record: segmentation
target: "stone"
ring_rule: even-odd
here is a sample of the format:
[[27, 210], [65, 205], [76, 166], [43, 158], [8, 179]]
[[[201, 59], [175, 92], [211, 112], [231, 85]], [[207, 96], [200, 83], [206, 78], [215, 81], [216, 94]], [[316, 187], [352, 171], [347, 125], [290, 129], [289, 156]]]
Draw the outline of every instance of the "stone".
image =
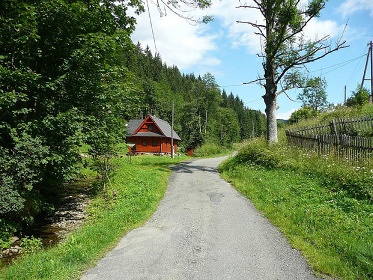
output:
[[10, 253], [14, 254], [18, 254], [19, 250], [19, 249], [13, 247], [11, 248], [10, 249]]
[[13, 244], [21, 239], [18, 238], [20, 237], [15, 236], [10, 239], [10, 243]]

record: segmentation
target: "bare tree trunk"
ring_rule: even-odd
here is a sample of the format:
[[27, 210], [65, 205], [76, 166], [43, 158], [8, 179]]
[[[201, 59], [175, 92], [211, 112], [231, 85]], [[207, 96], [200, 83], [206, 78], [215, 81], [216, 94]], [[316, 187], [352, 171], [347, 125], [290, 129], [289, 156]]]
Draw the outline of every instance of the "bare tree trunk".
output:
[[277, 111], [277, 87], [274, 80], [275, 72], [274, 68], [274, 64], [271, 60], [267, 58], [264, 70], [265, 70], [265, 89], [266, 93], [263, 97], [266, 107], [265, 111], [267, 118], [267, 139], [268, 143], [278, 143], [277, 128], [277, 119], [276, 115]]
[[205, 129], [204, 134], [206, 135], [207, 134], [207, 130], [208, 118], [208, 112], [206, 108], [205, 115]]
[[270, 143], [274, 143], [278, 142], [277, 131], [277, 119], [276, 115], [277, 107], [277, 100], [276, 96], [270, 95], [271, 96], [266, 95], [263, 97], [266, 105], [266, 109], [265, 110], [267, 118], [267, 141]]

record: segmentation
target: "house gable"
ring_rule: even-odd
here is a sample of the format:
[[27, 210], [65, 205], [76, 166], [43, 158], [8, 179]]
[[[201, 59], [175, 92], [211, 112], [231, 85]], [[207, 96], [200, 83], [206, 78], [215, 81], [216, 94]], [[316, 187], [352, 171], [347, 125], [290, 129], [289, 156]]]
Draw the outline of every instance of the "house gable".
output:
[[178, 144], [181, 140], [177, 133], [173, 131], [170, 125], [165, 121], [161, 119], [157, 118], [153, 116], [149, 116], [142, 120], [130, 120], [127, 126], [127, 133], [126, 142], [135, 145], [131, 152], [138, 153], [170, 153], [172, 145], [171, 144], [173, 138], [174, 150], [176, 153]]
[[[133, 135], [135, 135], [139, 133], [149, 133], [158, 134], [162, 136], [165, 136], [163, 132], [154, 121], [152, 117], [150, 116], [147, 117], [147, 118], [143, 120], [143, 121], [134, 132]], [[155, 136], [154, 134], [153, 136]]]

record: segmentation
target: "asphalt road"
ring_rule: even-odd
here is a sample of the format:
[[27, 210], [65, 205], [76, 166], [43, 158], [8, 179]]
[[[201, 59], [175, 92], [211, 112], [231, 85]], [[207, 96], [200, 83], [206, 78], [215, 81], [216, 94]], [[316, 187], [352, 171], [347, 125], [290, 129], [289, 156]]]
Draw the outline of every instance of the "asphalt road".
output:
[[292, 248], [277, 228], [268, 222], [254, 207], [251, 202], [242, 196], [226, 182], [220, 178], [216, 168], [224, 158], [215, 159], [200, 159], [175, 166], [166, 194], [152, 218], [143, 226], [128, 233], [110, 253], [98, 263], [96, 267], [86, 272], [81, 279], [85, 280], [98, 279], [160, 279], [164, 280], [175, 279], [232, 279], [236, 280], [241, 279], [317, 279], [310, 270], [307, 264], [298, 251]]

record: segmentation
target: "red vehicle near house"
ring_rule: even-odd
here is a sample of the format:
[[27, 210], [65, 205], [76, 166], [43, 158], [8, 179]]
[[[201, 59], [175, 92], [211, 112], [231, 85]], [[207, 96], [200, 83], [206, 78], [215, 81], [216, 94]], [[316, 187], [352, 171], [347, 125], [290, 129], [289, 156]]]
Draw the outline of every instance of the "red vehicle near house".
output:
[[177, 133], [172, 129], [168, 122], [165, 121], [154, 116], [149, 116], [144, 119], [136, 119], [130, 120], [127, 126], [127, 135], [126, 140], [127, 144], [131, 147], [131, 153], [136, 154], [171, 154], [171, 139], [173, 139], [174, 153], [175, 155], [177, 152], [178, 146], [181, 140]]

